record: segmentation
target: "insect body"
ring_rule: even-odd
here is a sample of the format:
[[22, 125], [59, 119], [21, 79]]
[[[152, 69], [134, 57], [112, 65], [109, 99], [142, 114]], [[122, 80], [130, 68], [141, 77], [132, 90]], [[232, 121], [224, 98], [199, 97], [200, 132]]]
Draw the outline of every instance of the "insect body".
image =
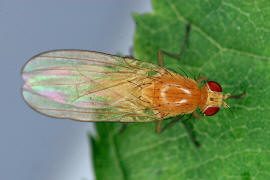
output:
[[[141, 96], [144, 101], [149, 102], [150, 108], [154, 107], [158, 112], [160, 116], [159, 118], [165, 118], [182, 114], [189, 114], [195, 111], [198, 106], [203, 113], [208, 116], [213, 115], [218, 111], [223, 101], [223, 98], [221, 88], [219, 84], [215, 82], [211, 81], [206, 84], [201, 90], [199, 87], [198, 83], [194, 80], [166, 70], [162, 75], [151, 81], [151, 83], [146, 86], [143, 86]], [[218, 87], [218, 90], [213, 88]]]
[[[241, 98], [244, 93], [234, 96], [227, 94], [223, 96], [221, 86], [217, 83], [213, 81], [209, 81], [200, 88], [199, 84], [204, 78], [194, 80], [163, 68], [163, 54], [175, 58], [179, 59], [182, 54], [189, 35], [190, 25], [188, 24], [186, 28], [186, 34], [179, 54], [177, 55], [162, 51], [158, 52], [158, 65], [137, 60], [132, 58], [115, 56], [96, 52], [77, 50], [58, 50], [42, 53], [29, 60], [23, 68], [22, 75], [25, 82], [22, 93], [25, 100], [32, 108], [43, 114], [54, 117], [61, 118], [67, 118], [82, 121], [94, 121], [99, 122], [103, 121], [120, 122], [147, 122], [156, 121], [156, 132], [159, 133], [178, 120], [173, 120], [161, 129], [162, 120], [170, 117], [192, 113], [197, 116], [195, 112], [198, 106], [203, 114], [207, 116], [213, 115], [217, 113], [221, 105], [228, 106], [223, 100], [227, 98]], [[186, 124], [182, 121], [195, 145], [199, 148], [199, 144], [191, 131]]]
[[43, 53], [31, 59], [25, 66], [23, 70], [23, 77], [25, 81], [23, 89], [23, 96], [27, 103], [36, 110], [47, 115], [60, 118], [68, 118], [83, 121], [106, 121], [129, 122], [147, 122], [165, 119], [174, 116], [182, 114], [189, 114], [195, 111], [198, 106], [204, 115], [214, 115], [222, 104], [224, 97], [220, 85], [215, 82], [211, 81], [207, 83], [200, 89], [198, 84], [195, 80], [185, 77], [156, 65], [130, 58], [114, 56], [96, 52], [76, 50], [58, 50]]

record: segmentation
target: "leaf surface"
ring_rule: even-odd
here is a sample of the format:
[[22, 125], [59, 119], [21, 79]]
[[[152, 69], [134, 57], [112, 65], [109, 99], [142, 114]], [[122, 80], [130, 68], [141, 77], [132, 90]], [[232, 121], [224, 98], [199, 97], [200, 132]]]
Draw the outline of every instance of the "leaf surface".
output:
[[159, 135], [154, 133], [155, 123], [139, 123], [129, 124], [123, 133], [119, 133], [120, 124], [106, 123], [97, 123], [97, 130], [100, 136], [96, 139], [92, 139], [94, 162], [97, 180], [115, 179], [120, 180], [156, 179], [173, 180], [201, 179], [214, 180], [248, 180], [255, 179], [264, 180], [270, 178], [270, 107], [270, 37], [270, 20], [269, 1], [252, 1], [212, 0], [208, 1], [194, 0], [187, 1], [181, 0], [153, 0], [153, 6], [154, 12], [150, 14], [134, 15], [136, 23], [136, 30], [134, 46], [136, 58], [150, 62], [157, 63], [157, 50], [163, 50], [174, 53], [179, 52], [185, 33], [186, 23], [191, 23], [191, 30], [189, 41], [181, 60], [165, 57], [165, 67], [180, 73], [182, 69], [191, 76], [203, 75], [221, 84], [225, 93], [237, 94], [246, 91], [244, 98], [239, 100], [231, 99], [226, 101], [232, 112], [222, 108], [218, 114], [212, 117], [204, 117], [199, 120], [192, 118], [189, 121], [201, 146], [198, 150], [194, 145], [182, 124], [178, 123]]

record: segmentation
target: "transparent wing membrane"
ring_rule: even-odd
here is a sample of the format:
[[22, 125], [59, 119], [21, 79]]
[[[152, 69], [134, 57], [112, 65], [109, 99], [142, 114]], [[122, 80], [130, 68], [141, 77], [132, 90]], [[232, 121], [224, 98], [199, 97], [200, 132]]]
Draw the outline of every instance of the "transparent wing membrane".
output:
[[57, 50], [40, 54], [34, 57], [25, 65], [22, 73], [25, 83], [23, 87], [23, 95], [26, 102], [34, 109], [43, 114], [60, 118], [66, 118], [83, 121], [108, 121], [131, 122], [146, 122], [155, 120], [159, 116], [156, 116], [157, 112], [149, 106], [149, 103], [140, 100], [140, 85], [151, 82], [154, 77], [151, 73], [157, 71], [161, 68], [153, 64], [129, 58], [114, 56], [96, 52], [76, 50]]

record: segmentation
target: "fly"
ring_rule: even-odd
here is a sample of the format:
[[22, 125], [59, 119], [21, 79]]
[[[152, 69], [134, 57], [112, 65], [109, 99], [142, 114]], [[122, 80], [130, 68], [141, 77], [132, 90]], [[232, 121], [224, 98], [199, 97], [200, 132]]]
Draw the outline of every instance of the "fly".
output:
[[[200, 88], [198, 84], [206, 78], [193, 79], [183, 76], [167, 69], [163, 68], [163, 54], [179, 59], [183, 52], [188, 36], [190, 29], [190, 25], [187, 25], [186, 34], [179, 56], [163, 51], [158, 51], [158, 65], [142, 61], [128, 57], [121, 57], [92, 51], [74, 50], [56, 50], [42, 53], [30, 59], [23, 68], [22, 75], [25, 82], [22, 91], [23, 96], [25, 100], [32, 108], [41, 113], [50, 116], [60, 118], [66, 118], [81, 121], [91, 121], [100, 122], [104, 121], [115, 122], [149, 122], [156, 121], [156, 132], [159, 133], [163, 131], [161, 124], [163, 120], [170, 117], [186, 115], [191, 113], [195, 114], [197, 106], [205, 116], [211, 116], [217, 113], [222, 105], [228, 107], [224, 100], [230, 97], [235, 98], [239, 96], [232, 96], [228, 94], [223, 95], [221, 86], [217, 82], [209, 81]], [[196, 141], [191, 132], [192, 141]]]

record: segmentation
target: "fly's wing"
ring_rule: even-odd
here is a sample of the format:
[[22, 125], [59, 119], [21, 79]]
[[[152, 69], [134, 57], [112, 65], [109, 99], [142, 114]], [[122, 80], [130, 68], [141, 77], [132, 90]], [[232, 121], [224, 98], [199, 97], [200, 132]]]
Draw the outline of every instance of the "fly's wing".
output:
[[150, 108], [148, 104], [141, 101], [138, 97], [138, 83], [150, 82], [151, 80], [148, 72], [160, 68], [156, 65], [133, 59], [109, 55], [101, 53], [95, 52], [76, 50], [57, 50], [43, 53], [36, 56], [29, 60], [26, 64], [23, 69], [22, 75], [25, 82], [22, 91], [25, 100], [32, 108], [45, 115], [61, 118], [66, 118], [83, 121], [108, 121], [131, 122], [141, 122], [152, 121], [156, 119], [155, 111]]

